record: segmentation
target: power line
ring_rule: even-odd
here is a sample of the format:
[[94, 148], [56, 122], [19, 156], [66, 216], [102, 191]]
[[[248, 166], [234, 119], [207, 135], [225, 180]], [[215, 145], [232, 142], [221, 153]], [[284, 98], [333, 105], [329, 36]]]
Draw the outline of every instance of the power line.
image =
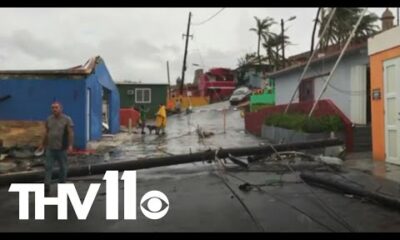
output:
[[314, 222], [318, 224], [328, 230], [332, 232], [336, 232], [334, 229], [320, 221], [319, 220], [319, 219], [314, 217], [310, 215], [306, 212], [298, 207], [290, 203], [283, 198], [279, 197], [275, 194], [272, 194], [258, 186], [249, 182], [249, 181], [243, 179], [235, 175], [228, 173], [227, 172], [228, 175], [237, 179], [243, 182], [243, 183], [247, 183], [251, 185], [251, 186], [255, 186], [257, 189], [263, 193], [264, 193], [277, 200], [281, 203], [288, 206], [294, 210], [302, 214], [307, 217]]
[[[357, 91], [340, 89], [340, 88], [336, 86], [331, 83], [328, 83], [328, 87], [329, 87], [342, 94], [350, 96], [362, 96], [367, 93], [367, 90], [361, 90]], [[321, 70], [311, 69], [310, 67], [310, 71], [317, 75], [322, 75], [322, 71]], [[327, 75], [322, 77], [313, 78], [318, 80], [320, 79], [323, 83], [324, 81], [325, 83]]]
[[[342, 94], [350, 96], [362, 96], [367, 93], [368, 90], [361, 90], [357, 91], [340, 89], [340, 88], [336, 86], [331, 83], [328, 83], [328, 87], [332, 88], [333, 89]], [[310, 71], [317, 75], [323, 75], [322, 70], [318, 70], [316, 69], [310, 68]], [[321, 79], [323, 82], [326, 81], [326, 76], [319, 78], [320, 77], [314, 79]], [[322, 60], [322, 69], [324, 69], [324, 64], [325, 60]]]
[[201, 25], [209, 21], [216, 16], [226, 8], [223, 8], [221, 9], [216, 13], [207, 19], [201, 22], [197, 23], [191, 23], [191, 25], [195, 25], [196, 26]]
[[199, 47], [199, 45], [196, 40], [193, 39], [194, 44], [195, 42], [196, 49], [199, 55], [201, 63], [202, 63], [203, 67], [206, 67], [205, 63], [200, 50]]
[[[339, 215], [331, 208], [326, 204], [325, 204], [323, 200], [318, 197], [318, 196], [312, 189], [302, 178], [297, 176], [305, 185], [317, 200], [319, 201], [320, 205], [325, 212], [333, 219], [339, 223], [344, 227], [351, 232], [354, 232], [354, 230], [352, 226], [346, 222], [344, 218], [343, 218]], [[268, 144], [271, 148], [276, 154], [280, 161], [282, 159], [279, 153], [274, 147], [272, 144]], [[296, 173], [294, 169], [290, 166], [290, 163], [287, 163], [286, 165], [290, 171], [292, 171], [296, 176]]]
[[[228, 181], [224, 173], [226, 173], [224, 164], [223, 164], [222, 160], [217, 157], [217, 153], [214, 158], [216, 165], [214, 165], [216, 170], [217, 174], [225, 185], [236, 198], [248, 214], [252, 220], [255, 225], [263, 232], [265, 232], [265, 230], [261, 224], [256, 218], [245, 203], [228, 183]], [[203, 144], [205, 143], [203, 142], [202, 142]], [[221, 149], [221, 147], [218, 148]]]
[[328, 83], [328, 86], [340, 93], [351, 96], [362, 96], [367, 93], [367, 90], [353, 91], [344, 90], [339, 88], [335, 86], [330, 83]]

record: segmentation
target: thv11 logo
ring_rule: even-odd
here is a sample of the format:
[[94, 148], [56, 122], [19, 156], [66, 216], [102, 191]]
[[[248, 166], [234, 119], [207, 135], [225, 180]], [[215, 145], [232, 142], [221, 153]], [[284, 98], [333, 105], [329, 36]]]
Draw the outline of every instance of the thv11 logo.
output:
[[[14, 183], [10, 185], [9, 192], [19, 192], [19, 220], [29, 220], [29, 193], [33, 191], [35, 200], [35, 219], [44, 220], [45, 205], [57, 205], [58, 220], [66, 220], [68, 217], [67, 204], [69, 199], [78, 219], [82, 220], [86, 219], [100, 187], [101, 183], [91, 183], [86, 195], [82, 203], [79, 197], [74, 184], [70, 183], [58, 184], [58, 197], [45, 197], [45, 191], [44, 184]], [[148, 219], [160, 219], [166, 215], [169, 209], [169, 201], [166, 195], [159, 191], [154, 190], [148, 192], [141, 197], [140, 206], [141, 211]], [[119, 220], [119, 171], [107, 171], [102, 179], [106, 181], [106, 220]], [[137, 213], [136, 209], [137, 207], [136, 200], [137, 196], [136, 189], [136, 171], [124, 171], [121, 178], [124, 182], [124, 219], [135, 220]]]

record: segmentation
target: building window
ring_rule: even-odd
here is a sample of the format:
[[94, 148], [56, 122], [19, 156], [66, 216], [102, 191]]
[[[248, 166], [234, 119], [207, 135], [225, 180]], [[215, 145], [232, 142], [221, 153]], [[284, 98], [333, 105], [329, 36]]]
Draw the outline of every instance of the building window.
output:
[[151, 103], [151, 89], [149, 88], [138, 88], [136, 89], [135, 90], [135, 102], [138, 103]]

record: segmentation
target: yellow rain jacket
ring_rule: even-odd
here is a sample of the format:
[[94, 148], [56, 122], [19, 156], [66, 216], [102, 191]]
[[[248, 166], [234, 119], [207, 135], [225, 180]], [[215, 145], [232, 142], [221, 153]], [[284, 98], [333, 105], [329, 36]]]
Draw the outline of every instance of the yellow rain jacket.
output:
[[156, 115], [156, 127], [161, 128], [159, 127], [164, 128], [166, 127], [167, 118], [166, 109], [164, 105], [160, 107]]

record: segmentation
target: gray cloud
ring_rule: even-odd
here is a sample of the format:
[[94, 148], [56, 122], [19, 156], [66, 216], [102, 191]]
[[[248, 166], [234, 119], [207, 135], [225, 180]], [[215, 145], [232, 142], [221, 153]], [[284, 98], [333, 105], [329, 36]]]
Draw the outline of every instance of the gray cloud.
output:
[[[109, 8], [69, 8], [65, 9], [55, 8], [35, 9], [27, 8], [19, 9], [5, 8], [0, 10], [1, 19], [0, 24], [0, 69], [44, 69], [65, 68], [85, 63], [87, 59], [95, 55], [102, 55], [113, 77], [117, 80], [127, 79], [145, 82], [167, 82], [166, 61], [170, 61], [171, 79], [174, 83], [176, 78], [181, 75], [184, 46], [182, 35], [186, 30], [188, 12], [193, 11], [193, 22], [200, 22], [217, 12], [220, 8]], [[288, 18], [294, 14], [298, 19], [286, 24], [288, 28], [287, 33], [295, 45], [287, 47], [287, 56], [309, 50], [312, 27], [312, 19], [316, 12], [316, 8], [227, 8], [209, 22], [190, 28], [195, 40], [189, 40], [188, 66], [186, 78], [190, 83], [193, 79], [193, 71], [199, 67], [191, 65], [196, 62], [206, 68], [215, 67], [225, 67], [236, 68], [237, 59], [246, 53], [256, 51], [257, 36], [248, 29], [256, 24], [252, 16], [265, 17], [272, 17], [278, 22], [282, 18]], [[380, 16], [385, 8], [369, 9]], [[280, 28], [278, 24], [271, 29], [279, 34]]]

